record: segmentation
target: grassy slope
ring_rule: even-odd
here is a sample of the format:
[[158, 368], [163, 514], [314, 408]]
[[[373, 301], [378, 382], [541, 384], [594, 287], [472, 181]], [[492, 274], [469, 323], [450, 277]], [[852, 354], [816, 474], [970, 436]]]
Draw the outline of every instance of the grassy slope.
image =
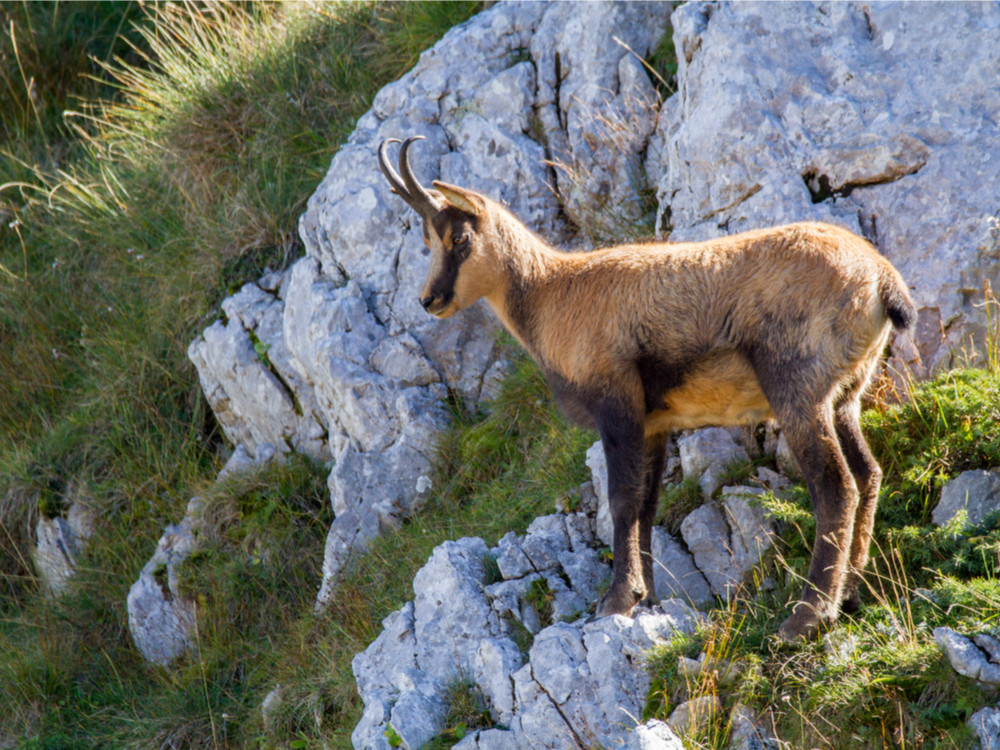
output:
[[[4, 616], [0, 628], [0, 730], [48, 746], [151, 745], [155, 739], [208, 731], [209, 743], [238, 730], [220, 726], [217, 708], [242, 700], [243, 668], [229, 664], [224, 681], [202, 664], [176, 676], [150, 669], [137, 660], [125, 626], [124, 597], [161, 531], [217, 470], [219, 440], [185, 352], [188, 341], [213, 317], [227, 290], [299, 255], [294, 222], [337, 147], [380, 87], [412, 67], [420, 51], [481, 6], [474, 3], [296, 6], [148, 6], [148, 17], [131, 5], [4, 4], [6, 35], [2, 49], [4, 156], [0, 161], [0, 337], [0, 478], [0, 581]], [[53, 607], [38, 599], [29, 561], [29, 531], [40, 513], [55, 514], [70, 495], [85, 497], [102, 517], [78, 597]], [[319, 576], [314, 564], [304, 566], [312, 579], [292, 589], [291, 621], [310, 608]], [[99, 83], [78, 77], [102, 72], [86, 55], [119, 60]], [[115, 31], [140, 21], [130, 37], [136, 49], [115, 42]], [[314, 527], [313, 546], [321, 551], [323, 532]], [[81, 91], [93, 104], [72, 99], [68, 91]], [[65, 122], [80, 126], [71, 139]]]
[[[349, 661], [379, 633], [379, 621], [411, 596], [410, 581], [437, 543], [468, 534], [495, 540], [552, 507], [553, 498], [584, 480], [583, 452], [594, 437], [567, 425], [557, 413], [536, 370], [521, 358], [489, 413], [459, 414], [440, 451], [436, 496], [416, 519], [379, 541], [345, 576], [326, 616], [311, 613], [328, 519], [322, 468], [301, 460], [209, 490], [220, 443], [183, 350], [229, 289], [298, 254], [293, 222], [335, 150], [379, 86], [411, 67], [417, 53], [477, 6], [415, 5], [190, 10], [172, 6], [149, 18], [130, 5], [6, 5], [22, 57], [0, 60], [11, 106], [2, 110], [7, 159], [0, 159], [0, 182], [29, 181], [35, 186], [0, 191], [0, 335], [0, 365], [7, 387], [0, 390], [0, 592], [0, 743], [31, 747], [346, 746], [360, 712]], [[780, 735], [795, 747], [965, 747], [969, 740], [962, 722], [986, 700], [943, 662], [922, 624], [996, 625], [999, 533], [992, 526], [965, 538], [928, 528], [928, 515], [942, 480], [965, 468], [1000, 464], [995, 374], [959, 372], [917, 391], [916, 406], [872, 410], [865, 424], [887, 473], [872, 588], [863, 612], [837, 629], [834, 657], [818, 646], [786, 653], [770, 637], [797, 594], [812, 529], [804, 491], [771, 506], [789, 522], [784, 546], [755, 576], [775, 584], [716, 611], [704, 632], [654, 656], [649, 715], [665, 715], [678, 700], [701, 693], [771, 711]], [[176, 520], [194, 493], [202, 493], [217, 527], [187, 570], [185, 584], [200, 604], [199, 653], [168, 672], [141, 662], [126, 629], [125, 595], [165, 524]], [[29, 569], [27, 533], [39, 513], [56, 514], [68, 495], [83, 495], [103, 516], [75, 594], [55, 603], [40, 597]], [[675, 674], [677, 651], [747, 662], [735, 685], [721, 688], [710, 677], [693, 684]], [[687, 740], [691, 747], [723, 747], [728, 729], [723, 717]], [[275, 684], [284, 685], [283, 700], [271, 726], [265, 728], [258, 706]], [[484, 720], [469, 696], [455, 690], [457, 725]], [[135, 51], [111, 40], [134, 19], [146, 33], [130, 32]], [[72, 109], [83, 132], [68, 139], [61, 110]], [[124, 57], [112, 76], [85, 60], [88, 53], [103, 61]], [[936, 602], [910, 601], [917, 586], [934, 591]], [[82, 92], [96, 107], [66, 98], [68, 91]], [[659, 52], [661, 70], [670, 65], [669, 45]], [[447, 747], [461, 732], [455, 727], [439, 744]], [[75, 78], [82, 67], [101, 80]]]

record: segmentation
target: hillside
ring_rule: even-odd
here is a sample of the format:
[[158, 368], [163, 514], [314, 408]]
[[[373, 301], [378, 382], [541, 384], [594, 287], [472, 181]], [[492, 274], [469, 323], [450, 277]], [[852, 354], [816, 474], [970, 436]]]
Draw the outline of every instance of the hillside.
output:
[[[1000, 309], [991, 292], [1000, 198], [966, 188], [990, 170], [993, 103], [971, 43], [1000, 33], [993, 13], [957, 17], [938, 41], [902, 9], [804, 6], [764, 19], [755, 8], [694, 4], [673, 15], [659, 4], [567, 6], [465, 3], [173, 5], [12, 3], [3, 6], [0, 178], [0, 537], [0, 747], [352, 747], [401, 746], [488, 748], [543, 734], [535, 684], [496, 668], [493, 676], [425, 664], [380, 685], [381, 659], [420, 662], [385, 642], [447, 637], [459, 663], [459, 635], [427, 629], [428, 581], [462, 555], [473, 560], [453, 606], [519, 608], [489, 633], [504, 670], [528, 664], [569, 686], [560, 710], [578, 746], [629, 736], [629, 747], [746, 748], [988, 748], [999, 696], [982, 660], [960, 668], [953, 652], [986, 653], [1000, 632], [1000, 514], [990, 490], [971, 490], [969, 516], [935, 513], [944, 492], [962, 492], [970, 472], [1000, 468]], [[374, 167], [374, 143], [420, 132], [419, 172], [490, 191], [550, 241], [582, 248], [658, 232], [689, 240], [796, 218], [830, 220], [865, 234], [912, 279], [921, 316], [916, 339], [894, 343], [888, 368], [867, 399], [863, 426], [885, 474], [863, 607], [813, 644], [782, 647], [773, 635], [799, 595], [814, 530], [808, 495], [764, 428], [735, 436], [743, 459], [717, 464], [717, 483], [707, 491], [676, 440], [661, 505], [660, 534], [695, 549], [681, 529], [699, 508], [724, 507], [730, 486], [754, 496], [745, 510], [768, 521], [773, 547], [749, 560], [734, 588], [705, 595], [701, 622], [650, 636], [653, 650], [618, 659], [615, 675], [593, 672], [594, 685], [642, 692], [628, 726], [669, 718], [680, 739], [651, 725], [626, 735], [620, 716], [588, 738], [570, 714], [597, 715], [560, 671], [575, 639], [632, 637], [639, 624], [588, 622], [607, 565], [592, 434], [565, 421], [537, 369], [481, 308], [446, 324], [428, 319], [412, 294], [424, 277], [420, 231]], [[544, 575], [513, 573], [511, 559], [561, 523], [581, 529]], [[924, 83], [953, 78], [931, 126], [914, 104], [924, 90], [896, 91], [906, 59], [928, 62]], [[752, 30], [768, 25], [785, 40], [784, 59], [771, 60]], [[810, 75], [780, 77], [823, 39]], [[869, 112], [882, 95], [894, 99], [891, 118]]]

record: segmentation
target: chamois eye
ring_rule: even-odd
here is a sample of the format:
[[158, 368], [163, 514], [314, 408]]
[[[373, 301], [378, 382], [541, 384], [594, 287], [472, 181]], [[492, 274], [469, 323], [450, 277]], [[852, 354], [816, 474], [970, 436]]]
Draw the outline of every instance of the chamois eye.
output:
[[452, 244], [454, 248], [464, 248], [468, 243], [468, 235], [459, 235], [453, 239]]

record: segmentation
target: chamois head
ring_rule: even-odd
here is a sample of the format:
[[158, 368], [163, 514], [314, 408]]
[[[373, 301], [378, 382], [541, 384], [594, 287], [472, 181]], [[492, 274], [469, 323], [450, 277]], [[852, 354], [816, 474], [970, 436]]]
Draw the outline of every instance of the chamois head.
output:
[[482, 249], [482, 230], [489, 214], [486, 198], [476, 193], [437, 181], [433, 182], [434, 190], [428, 190], [419, 183], [410, 166], [408, 152], [410, 145], [423, 136], [414, 136], [403, 141], [400, 149], [398, 174], [387, 160], [385, 152], [388, 144], [399, 140], [391, 139], [382, 142], [378, 150], [379, 164], [393, 191], [415, 210], [423, 219], [423, 237], [432, 254], [427, 276], [420, 294], [420, 301], [425, 310], [436, 317], [445, 318], [470, 305], [489, 292], [492, 281]]

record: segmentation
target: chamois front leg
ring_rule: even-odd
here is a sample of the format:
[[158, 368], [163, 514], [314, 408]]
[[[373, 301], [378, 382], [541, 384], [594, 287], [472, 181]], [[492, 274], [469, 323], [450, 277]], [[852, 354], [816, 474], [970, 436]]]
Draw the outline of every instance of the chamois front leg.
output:
[[651, 549], [651, 530], [654, 523], [659, 504], [661, 482], [665, 460], [667, 433], [651, 436], [646, 439], [645, 453], [646, 465], [645, 492], [639, 520], [639, 542], [646, 596], [642, 603], [649, 605], [656, 603], [654, 576], [654, 562]]
[[598, 423], [607, 462], [609, 503], [614, 527], [613, 554], [613, 581], [610, 589], [598, 605], [597, 614], [603, 616], [614, 614], [628, 614], [647, 594], [643, 562], [640, 555], [640, 519], [645, 501], [645, 444], [642, 423], [619, 412]]

